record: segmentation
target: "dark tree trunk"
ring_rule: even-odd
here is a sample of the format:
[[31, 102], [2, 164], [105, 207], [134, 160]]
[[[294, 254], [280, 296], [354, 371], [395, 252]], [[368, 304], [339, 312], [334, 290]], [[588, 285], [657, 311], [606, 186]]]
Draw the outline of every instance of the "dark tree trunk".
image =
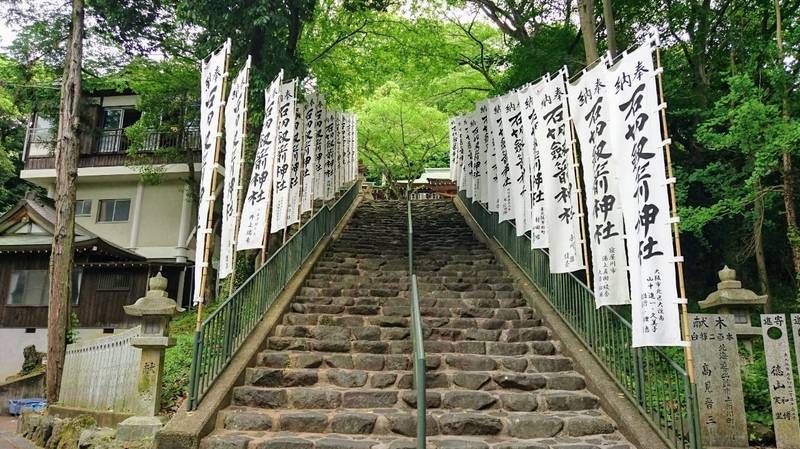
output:
[[598, 59], [597, 43], [596, 40], [595, 32], [593, 0], [578, 0], [578, 10], [586, 58], [586, 64], [589, 65]]
[[74, 233], [74, 213], [76, 190], [77, 167], [80, 149], [80, 117], [82, 46], [84, 22], [84, 0], [72, 0], [71, 31], [68, 42], [61, 91], [57, 140], [55, 154], [56, 183], [55, 190], [55, 206], [56, 212], [52, 250], [49, 267], [48, 354], [46, 379], [47, 383], [47, 399], [50, 404], [58, 401], [65, 355], [66, 335], [69, 318], [69, 309], [72, 287], [72, 280]]
[[607, 46], [612, 58], [618, 54], [614, 18], [611, 0], [602, 0], [604, 21], [607, 33]]

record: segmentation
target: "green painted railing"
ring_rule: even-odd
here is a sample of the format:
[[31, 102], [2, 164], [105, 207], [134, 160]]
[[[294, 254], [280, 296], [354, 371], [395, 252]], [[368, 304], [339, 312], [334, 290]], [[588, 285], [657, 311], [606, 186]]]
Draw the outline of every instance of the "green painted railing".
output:
[[413, 223], [411, 201], [407, 198], [408, 246], [408, 268], [411, 285], [410, 292], [410, 315], [411, 335], [413, 347], [413, 359], [414, 381], [416, 392], [417, 414], [417, 424], [416, 445], [417, 449], [426, 449], [426, 367], [424, 347], [417, 280], [413, 263]]
[[297, 271], [322, 240], [336, 228], [358, 195], [360, 184], [356, 181], [337, 201], [322, 207], [305, 223], [259, 268], [212, 313], [203, 321], [199, 331], [195, 332], [189, 389], [189, 410], [194, 410], [244, 342]]
[[494, 239], [535, 285], [628, 397], [638, 408], [663, 440], [676, 449], [697, 449], [701, 447], [695, 390], [684, 369], [676, 360], [682, 361], [682, 353], [677, 352], [671, 357], [664, 351], [655, 347], [631, 348], [631, 328], [628, 308], [596, 307], [593, 292], [579, 279], [572, 274], [553, 274], [549, 272], [549, 257], [546, 251], [531, 248], [530, 238], [526, 235], [517, 237], [513, 221], [498, 222], [498, 214], [490, 212], [481, 204], [468, 199], [462, 190], [458, 196], [488, 238]]

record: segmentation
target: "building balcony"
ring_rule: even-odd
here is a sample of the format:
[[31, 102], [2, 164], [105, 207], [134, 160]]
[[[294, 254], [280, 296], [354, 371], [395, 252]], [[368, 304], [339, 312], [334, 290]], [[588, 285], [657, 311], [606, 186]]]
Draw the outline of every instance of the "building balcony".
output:
[[[134, 161], [130, 151], [131, 143], [123, 128], [102, 130], [82, 136], [80, 156], [78, 164], [78, 168], [125, 166]], [[152, 131], [147, 133], [135, 154], [152, 155], [147, 162], [154, 164], [175, 164], [175, 159], [162, 156], [161, 150], [174, 149], [179, 151], [188, 149], [192, 151], [194, 162], [200, 162], [200, 148], [199, 129], [187, 127], [182, 136], [172, 131]], [[24, 156], [24, 171], [33, 170], [46, 170], [55, 168], [54, 150], [56, 129], [52, 127], [44, 128], [32, 128], [28, 129]]]

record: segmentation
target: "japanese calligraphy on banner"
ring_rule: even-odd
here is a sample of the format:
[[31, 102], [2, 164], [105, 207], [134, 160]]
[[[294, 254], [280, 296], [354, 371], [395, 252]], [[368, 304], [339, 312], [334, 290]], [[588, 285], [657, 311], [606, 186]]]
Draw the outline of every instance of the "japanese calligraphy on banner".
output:
[[798, 373], [800, 373], [800, 314], [793, 314], [789, 317], [791, 319], [795, 353], [797, 364]]
[[498, 204], [497, 209], [500, 221], [506, 221], [513, 218], [511, 181], [510, 165], [506, 147], [507, 143], [503, 123], [503, 100], [500, 98], [492, 98], [489, 103], [490, 107], [490, 126], [495, 148], [495, 162], [497, 165], [497, 188]]
[[619, 182], [620, 198], [626, 229], [632, 310], [633, 347], [682, 345], [679, 318], [674, 256], [670, 223], [670, 213], [663, 147], [658, 110], [656, 79], [650, 44], [646, 43], [624, 57], [609, 70], [606, 86], [610, 93], [608, 143], [614, 151]]
[[333, 198], [334, 194], [334, 176], [335, 142], [335, 136], [334, 132], [335, 128], [335, 118], [337, 113], [334, 111], [326, 111], [325, 132], [325, 143], [324, 178], [324, 194], [323, 199], [326, 200]]
[[471, 191], [472, 185], [471, 180], [472, 158], [471, 146], [470, 139], [471, 135], [470, 130], [470, 125], [471, 115], [465, 115], [461, 122], [460, 144], [462, 161], [461, 166], [460, 180], [459, 184], [469, 199], [473, 196]]
[[213, 200], [212, 181], [217, 164], [218, 140], [220, 131], [224, 87], [227, 76], [227, 60], [230, 48], [229, 39], [220, 49], [201, 64], [201, 103], [200, 108], [201, 172], [196, 239], [194, 288], [194, 303], [197, 304], [203, 301], [204, 289], [203, 281], [208, 267], [208, 253], [213, 249], [208, 247], [207, 237], [212, 231], [210, 223], [211, 204]]
[[499, 190], [498, 181], [498, 168], [496, 140], [496, 126], [493, 126], [494, 118], [491, 98], [486, 103], [486, 123], [487, 155], [486, 159], [487, 173], [487, 191], [486, 202], [488, 210], [496, 213], [499, 209], [499, 198], [498, 194]]
[[581, 242], [579, 208], [577, 194], [578, 186], [576, 180], [567, 102], [565, 79], [566, 73], [562, 71], [542, 85], [539, 104], [535, 105], [539, 110], [536, 141], [541, 145], [539, 154], [542, 168], [545, 221], [548, 236], [550, 269], [551, 273], [565, 273], [582, 269], [584, 265]]
[[624, 147], [612, 146], [609, 142], [609, 91], [606, 84], [608, 77], [605, 61], [601, 62], [582, 75], [579, 80], [568, 86], [570, 108], [580, 146], [589, 228], [587, 237], [591, 246], [592, 258], [593, 286], [596, 306], [630, 304], [622, 209], [619, 199], [620, 190], [613, 158], [615, 152]]
[[300, 217], [302, 180], [303, 160], [302, 149], [303, 145], [305, 108], [303, 104], [296, 103], [296, 113], [295, 126], [292, 149], [292, 162], [290, 166], [289, 189], [289, 199], [287, 209], [286, 226], [291, 225], [299, 222]]
[[272, 212], [270, 231], [272, 233], [277, 232], [285, 228], [289, 222], [288, 216], [291, 187], [290, 183], [293, 160], [293, 151], [295, 134], [296, 104], [296, 79], [281, 86], [278, 104], [278, 125], [277, 144], [275, 158], [275, 173], [273, 179], [273, 189]]
[[237, 250], [254, 249], [261, 249], [268, 230], [268, 213], [271, 208], [275, 153], [278, 129], [278, 103], [282, 78], [282, 71], [265, 92], [265, 113], [262, 128], [253, 163], [249, 186], [244, 201], [241, 221], [237, 238]]
[[502, 110], [503, 134], [505, 138], [507, 157], [509, 161], [511, 189], [511, 197], [512, 217], [515, 221], [516, 235], [521, 236], [530, 228], [528, 224], [530, 212], [530, 202], [529, 197], [527, 164], [524, 151], [523, 130], [523, 115], [516, 92], [512, 92], [503, 96]]
[[304, 110], [304, 128], [302, 159], [302, 189], [301, 213], [309, 212], [312, 208], [314, 193], [314, 174], [315, 168], [314, 157], [316, 149], [317, 122], [315, 121], [316, 117], [318, 99], [316, 95], [309, 95], [307, 104]]
[[788, 340], [786, 320], [784, 314], [763, 314], [761, 318], [761, 324], [768, 380], [775, 436], [778, 448], [795, 449], [800, 448], [800, 419], [798, 415], [797, 399], [793, 375], [793, 369]]
[[245, 132], [245, 117], [247, 106], [248, 78], [251, 60], [248, 55], [245, 65], [231, 84], [231, 89], [225, 107], [225, 134], [226, 138], [225, 161], [225, 178], [224, 185], [220, 250], [219, 277], [224, 278], [233, 272], [233, 256], [235, 249], [235, 239], [236, 227], [239, 220], [239, 198], [241, 162], [243, 155]]
[[481, 201], [480, 190], [481, 175], [483, 170], [480, 157], [481, 151], [480, 146], [481, 132], [480, 130], [481, 126], [480, 115], [477, 111], [471, 114], [470, 123], [470, 141], [472, 149], [472, 168], [471, 172], [472, 184], [471, 188], [473, 195], [473, 199], [476, 201]]
[[489, 178], [491, 175], [490, 171], [489, 150], [489, 110], [488, 99], [477, 103], [478, 121], [480, 129], [479, 144], [480, 164], [481, 170], [479, 188], [479, 197], [482, 202], [486, 203], [490, 200], [489, 189], [490, 182]]
[[531, 202], [530, 207], [529, 226], [531, 233], [531, 248], [548, 248], [547, 230], [545, 222], [544, 205], [543, 177], [540, 154], [540, 147], [536, 138], [538, 123], [538, 110], [536, 105], [541, 104], [541, 88], [546, 80], [542, 80], [535, 85], [526, 85], [517, 93], [523, 117], [522, 121], [524, 150], [527, 155], [528, 169], [528, 176]]
[[325, 142], [326, 117], [325, 100], [322, 95], [317, 95], [317, 103], [315, 111], [315, 129], [316, 135], [315, 139], [314, 170], [314, 199], [324, 199], [325, 195], [325, 153], [326, 149]]

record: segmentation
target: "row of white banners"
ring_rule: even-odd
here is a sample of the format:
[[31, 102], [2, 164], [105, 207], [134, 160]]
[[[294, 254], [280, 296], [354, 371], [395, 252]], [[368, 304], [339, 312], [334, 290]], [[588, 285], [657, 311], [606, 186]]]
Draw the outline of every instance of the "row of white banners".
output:
[[[596, 306], [632, 304], [633, 347], [685, 345], [681, 339], [675, 266], [668, 184], [663, 148], [668, 142], [663, 139], [659, 114], [665, 105], [658, 102], [656, 69], [652, 57], [656, 39], [630, 52], [613, 65], [610, 60], [602, 61], [570, 83], [566, 69], [508, 94], [478, 102], [475, 112], [450, 119], [450, 175], [471, 200], [486, 203], [490, 211], [498, 212], [500, 221], [514, 220], [518, 237], [529, 232], [532, 248], [548, 248], [551, 273], [565, 273], [584, 269], [577, 160], [581, 160], [588, 224], [586, 237], [589, 242]], [[576, 154], [575, 143], [579, 143], [580, 155]]]
[[[283, 82], [282, 71], [265, 92], [264, 120], [255, 153], [249, 185], [243, 186], [240, 182], [246, 127], [247, 98], [250, 64], [250, 57], [231, 84], [230, 93], [224, 105], [225, 155], [219, 277], [224, 279], [234, 271], [233, 263], [235, 250], [262, 249], [268, 234], [278, 232], [299, 221], [302, 214], [311, 211], [314, 200], [330, 200], [340, 188], [357, 178], [357, 147], [356, 118], [354, 114], [327, 109], [324, 97], [319, 94], [306, 94], [303, 99], [298, 98], [297, 80]], [[225, 68], [230, 49], [229, 42], [202, 63], [201, 123], [202, 167], [198, 214], [195, 279], [195, 305], [203, 299], [203, 269], [208, 266], [208, 252], [206, 236], [212, 231], [208, 214], [213, 195], [212, 182], [214, 170], [218, 167], [216, 141], [221, 132], [219, 115], [222, 111], [222, 95], [226, 77]]]

